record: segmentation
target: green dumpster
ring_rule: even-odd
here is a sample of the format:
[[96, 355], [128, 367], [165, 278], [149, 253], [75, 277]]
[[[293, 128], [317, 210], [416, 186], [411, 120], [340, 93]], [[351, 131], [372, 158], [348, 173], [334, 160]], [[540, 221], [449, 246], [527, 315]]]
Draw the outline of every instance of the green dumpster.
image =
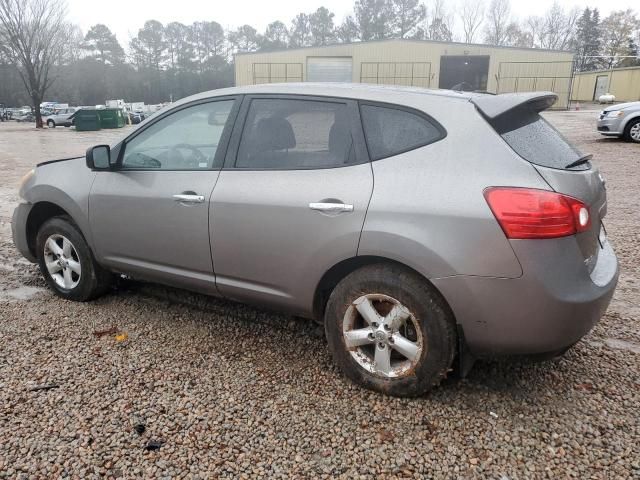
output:
[[98, 110], [88, 109], [83, 109], [76, 112], [73, 117], [73, 123], [77, 131], [96, 131], [101, 129], [100, 115]]
[[120, 128], [124, 127], [125, 123], [125, 118], [122, 109], [116, 108], [108, 108], [99, 110], [100, 116], [100, 123], [102, 128]]

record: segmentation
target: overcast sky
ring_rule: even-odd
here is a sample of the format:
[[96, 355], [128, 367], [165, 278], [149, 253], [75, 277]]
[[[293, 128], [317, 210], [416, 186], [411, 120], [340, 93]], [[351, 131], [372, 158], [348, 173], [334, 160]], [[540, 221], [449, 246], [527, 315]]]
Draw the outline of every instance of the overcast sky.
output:
[[[325, 6], [336, 15], [334, 21], [337, 25], [350, 13], [354, 2], [350, 0], [261, 0], [256, 1], [200, 0], [106, 0], [102, 1], [90, 0], [67, 0], [70, 19], [86, 33], [89, 27], [97, 23], [106, 24], [117, 36], [121, 44], [126, 47], [130, 39], [135, 36], [146, 20], [155, 19], [165, 24], [174, 21], [190, 24], [195, 21], [217, 21], [227, 30], [247, 23], [262, 32], [268, 23], [279, 19], [288, 26], [295, 15], [301, 12], [309, 13], [321, 6]], [[631, 8], [637, 4], [637, 0], [580, 1], [576, 0], [561, 0], [561, 4], [567, 7], [576, 6], [583, 8], [587, 6], [596, 7], [605, 15], [612, 10]], [[531, 15], [540, 15], [553, 4], [553, 0], [511, 0], [513, 16], [521, 18]], [[445, 0], [448, 7], [451, 11], [459, 0]]]

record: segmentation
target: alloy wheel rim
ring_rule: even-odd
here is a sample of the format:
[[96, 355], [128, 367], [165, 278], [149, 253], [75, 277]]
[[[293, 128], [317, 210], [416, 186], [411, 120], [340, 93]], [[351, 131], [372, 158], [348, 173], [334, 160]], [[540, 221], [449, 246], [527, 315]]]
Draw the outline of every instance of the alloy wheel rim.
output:
[[44, 259], [47, 270], [54, 282], [61, 288], [68, 290], [75, 288], [80, 282], [82, 270], [79, 256], [75, 247], [69, 239], [59, 234], [53, 234], [46, 239], [44, 246]]
[[370, 373], [383, 378], [401, 378], [412, 374], [422, 355], [425, 343], [417, 319], [408, 308], [395, 298], [382, 294], [365, 294], [353, 301], [346, 310], [343, 320], [343, 339], [345, 346], [358, 365]]
[[640, 122], [632, 126], [630, 130], [630, 135], [634, 140], [639, 141], [640, 141]]

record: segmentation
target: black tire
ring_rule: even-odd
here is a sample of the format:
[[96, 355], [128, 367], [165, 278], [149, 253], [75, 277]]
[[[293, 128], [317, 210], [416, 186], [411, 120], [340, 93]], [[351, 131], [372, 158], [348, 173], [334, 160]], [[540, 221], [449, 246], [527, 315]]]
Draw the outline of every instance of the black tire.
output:
[[[37, 255], [39, 268], [47, 284], [56, 295], [69, 300], [78, 301], [87, 301], [95, 298], [107, 292], [112, 284], [113, 275], [98, 264], [83, 236], [70, 218], [66, 216], [50, 218], [42, 226], [38, 232], [36, 240]], [[45, 243], [52, 235], [66, 237], [71, 243], [76, 253], [76, 260], [80, 263], [81, 271], [76, 285], [72, 288], [65, 288], [56, 282], [47, 268], [45, 258]]]
[[47, 123], [48, 128], [55, 128], [56, 126], [55, 122], [52, 120], [48, 120]]
[[[367, 388], [393, 396], [416, 396], [423, 395], [445, 378], [450, 369], [456, 353], [456, 335], [455, 322], [445, 301], [426, 280], [416, 273], [399, 265], [383, 263], [363, 267], [346, 276], [335, 288], [330, 295], [325, 312], [325, 330], [329, 347], [335, 362], [352, 381]], [[385, 377], [367, 370], [359, 364], [346, 346], [343, 334], [343, 320], [347, 311], [355, 300], [365, 294], [382, 294], [396, 299], [412, 313], [412, 317], [419, 326], [422, 337], [423, 349], [414, 367], [401, 377], [393, 378]]]
[[628, 141], [636, 143], [640, 143], [640, 138], [634, 139], [631, 135], [631, 130], [634, 126], [639, 125], [640, 125], [640, 118], [635, 118], [637, 119], [632, 119], [626, 126], [624, 132], [623, 138], [627, 141]]

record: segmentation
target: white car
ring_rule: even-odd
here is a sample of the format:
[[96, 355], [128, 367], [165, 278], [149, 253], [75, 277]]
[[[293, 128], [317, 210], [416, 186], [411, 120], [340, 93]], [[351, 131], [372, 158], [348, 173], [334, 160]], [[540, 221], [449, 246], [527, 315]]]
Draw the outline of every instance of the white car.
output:
[[75, 108], [66, 108], [58, 111], [52, 115], [46, 117], [46, 123], [49, 128], [54, 128], [57, 126], [62, 126], [69, 127], [73, 124], [73, 120], [71, 117], [75, 114], [76, 110]]

